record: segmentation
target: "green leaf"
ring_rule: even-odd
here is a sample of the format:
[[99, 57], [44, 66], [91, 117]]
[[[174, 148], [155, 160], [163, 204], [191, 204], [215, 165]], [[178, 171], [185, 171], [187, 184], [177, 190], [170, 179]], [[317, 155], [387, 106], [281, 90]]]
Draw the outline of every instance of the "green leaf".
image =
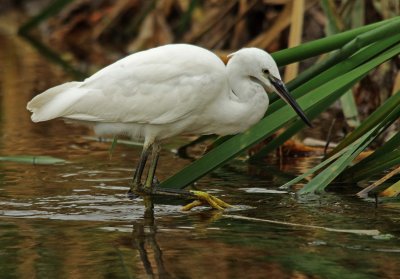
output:
[[[396, 111], [392, 111], [379, 123], [376, 126], [369, 130], [362, 136], [355, 141], [351, 145], [346, 147], [346, 152], [308, 183], [299, 192], [300, 194], [313, 193], [317, 193], [323, 191], [329, 184], [331, 182], [343, 172], [364, 149], [383, 131], [389, 127], [393, 122], [393, 115], [399, 117]], [[377, 169], [381, 170], [388, 169], [388, 166], [393, 165], [393, 161], [386, 158], [386, 161], [381, 165], [374, 165], [375, 173]], [[396, 155], [395, 152], [390, 152], [393, 156], [393, 160], [400, 162], [400, 151]]]
[[353, 172], [353, 175], [350, 177], [355, 181], [359, 181], [364, 180], [374, 175], [380, 174], [384, 171], [396, 166], [400, 165], [400, 150], [396, 150], [387, 154], [382, 158], [379, 160], [372, 161], [362, 169], [356, 172]]
[[338, 49], [353, 39], [357, 36], [389, 23], [400, 19], [400, 17], [396, 17], [390, 19], [378, 22], [347, 31], [321, 39], [306, 43], [300, 45], [292, 48], [283, 50], [276, 52], [272, 55], [278, 65], [282, 66], [299, 61]]
[[340, 100], [344, 116], [347, 123], [349, 127], [355, 128], [359, 126], [361, 124], [360, 123], [357, 106], [354, 97], [353, 92], [349, 89], [340, 99]]
[[[330, 156], [334, 154], [352, 142], [353, 142], [359, 138], [365, 133], [381, 122], [390, 114], [394, 111], [392, 115], [391, 122], [395, 121], [398, 117], [396, 111], [400, 111], [400, 94], [394, 94], [380, 107], [376, 110], [364, 121], [360, 125], [360, 126], [339, 143], [339, 145], [332, 150], [329, 155]], [[400, 49], [397, 51], [400, 52]]]
[[333, 156], [323, 161], [303, 174], [289, 181], [279, 188], [286, 189], [295, 184], [306, 178], [308, 176], [315, 173], [326, 166], [327, 166], [333, 162], [348, 151], [349, 149], [354, 148], [355, 144], [354, 142], [353, 144], [342, 150]]
[[[397, 31], [400, 27], [400, 16], [398, 18], [376, 28], [365, 33], [358, 34], [339, 47], [339, 49], [330, 54], [328, 58], [317, 64], [316, 64], [301, 72], [295, 80], [291, 81], [288, 85], [289, 90], [295, 88], [313, 78], [320, 73], [330, 68], [340, 62], [345, 61], [354, 54], [361, 50], [365, 47], [374, 44], [383, 43], [383, 40], [392, 38], [392, 44], [398, 41], [398, 33]], [[339, 33], [339, 34], [326, 37], [328, 38], [337, 36], [344, 33]], [[315, 41], [310, 43], [317, 42]]]
[[41, 156], [23, 155], [20, 155], [16, 156], [2, 156], [0, 157], [0, 161], [11, 162], [21, 163], [39, 165], [50, 165], [54, 164], [67, 163], [67, 161], [63, 159], [53, 157], [49, 156]]
[[400, 142], [400, 132], [397, 132], [397, 134], [367, 157], [345, 171], [342, 175], [343, 179], [347, 180], [351, 179], [356, 181], [360, 181], [377, 174], [386, 168], [390, 168], [394, 166], [400, 162], [400, 154], [399, 150]]
[[[335, 161], [330, 165], [326, 168], [309, 182], [298, 192], [299, 194], [318, 193], [322, 192], [343, 170], [366, 148], [371, 142], [374, 138], [373, 133], [377, 131], [374, 129], [365, 134], [362, 138], [358, 139], [353, 146], [349, 146], [343, 154]], [[327, 161], [331, 159], [328, 157]], [[326, 162], [321, 162], [324, 164]]]

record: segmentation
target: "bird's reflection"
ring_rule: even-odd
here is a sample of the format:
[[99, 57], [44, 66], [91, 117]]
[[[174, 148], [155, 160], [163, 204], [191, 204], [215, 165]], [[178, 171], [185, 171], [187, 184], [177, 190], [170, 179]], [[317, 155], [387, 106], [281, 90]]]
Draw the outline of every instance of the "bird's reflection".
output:
[[[171, 278], [166, 270], [164, 265], [162, 252], [156, 238], [157, 228], [154, 216], [154, 204], [152, 198], [148, 196], [144, 197], [146, 206], [143, 219], [138, 221], [133, 224], [133, 231], [132, 233], [133, 245], [138, 249], [145, 271], [149, 278], [155, 278], [157, 273], [159, 278]], [[155, 268], [152, 264], [152, 262], [149, 258], [149, 254], [154, 254], [154, 262]]]

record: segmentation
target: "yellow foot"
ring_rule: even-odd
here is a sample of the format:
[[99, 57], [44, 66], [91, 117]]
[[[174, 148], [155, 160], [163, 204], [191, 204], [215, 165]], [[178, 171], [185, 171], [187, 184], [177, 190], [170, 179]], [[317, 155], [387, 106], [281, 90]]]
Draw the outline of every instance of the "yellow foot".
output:
[[202, 191], [198, 191], [190, 190], [189, 192], [194, 195], [197, 199], [190, 203], [182, 207], [181, 211], [188, 211], [195, 207], [203, 205], [208, 205], [215, 209], [219, 210], [223, 210], [227, 208], [232, 207], [233, 206], [229, 204], [214, 196]]

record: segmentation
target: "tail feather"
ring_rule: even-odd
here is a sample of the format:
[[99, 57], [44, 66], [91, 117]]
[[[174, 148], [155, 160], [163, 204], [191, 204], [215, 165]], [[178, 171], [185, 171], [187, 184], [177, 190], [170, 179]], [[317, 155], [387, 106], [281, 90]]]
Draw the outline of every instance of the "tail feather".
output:
[[68, 82], [54, 87], [49, 89], [33, 98], [27, 105], [27, 109], [32, 112], [31, 118], [33, 122], [39, 122], [48, 120], [63, 116], [67, 109], [80, 98], [81, 98], [85, 90], [79, 88], [80, 82]]

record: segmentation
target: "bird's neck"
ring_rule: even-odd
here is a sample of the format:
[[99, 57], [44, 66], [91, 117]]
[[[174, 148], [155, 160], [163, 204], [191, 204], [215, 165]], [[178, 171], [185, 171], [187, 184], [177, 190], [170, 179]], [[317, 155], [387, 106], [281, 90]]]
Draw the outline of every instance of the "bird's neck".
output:
[[228, 76], [229, 86], [231, 90], [231, 95], [232, 99], [237, 101], [238, 102], [245, 102], [251, 99], [251, 93], [254, 89], [249, 81], [249, 79], [239, 75], [235, 74], [232, 74], [234, 75], [228, 73]]
[[220, 135], [227, 134], [234, 134], [245, 130], [260, 120], [264, 115], [269, 103], [268, 97], [262, 86], [257, 83], [252, 81], [250, 77], [242, 74], [239, 65], [237, 68], [235, 65], [229, 64], [227, 68], [227, 74], [230, 91], [228, 95], [224, 95], [222, 102], [215, 102], [219, 105], [218, 109], [213, 110], [214, 117], [218, 118], [218, 122], [226, 123], [226, 131], [220, 131]]
[[261, 85], [251, 80], [251, 78], [247, 75], [243, 74], [241, 67], [238, 63], [229, 63], [227, 66], [227, 74], [229, 85], [231, 89], [232, 93], [232, 99], [238, 102], [250, 103], [253, 101], [258, 101], [259, 98], [264, 99], [269, 99]]

